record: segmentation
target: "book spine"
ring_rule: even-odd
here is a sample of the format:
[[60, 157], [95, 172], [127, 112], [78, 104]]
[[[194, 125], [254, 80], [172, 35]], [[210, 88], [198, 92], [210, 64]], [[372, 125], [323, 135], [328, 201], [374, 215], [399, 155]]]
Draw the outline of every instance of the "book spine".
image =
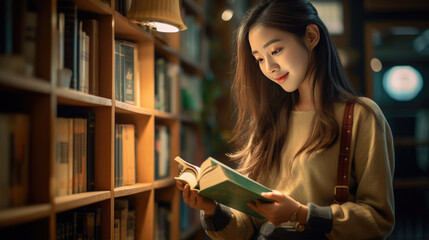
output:
[[0, 144], [0, 152], [3, 154], [0, 154], [0, 195], [2, 196], [0, 199], [0, 209], [9, 207], [10, 205], [10, 153], [10, 143], [11, 145], [10, 138], [10, 115], [6, 114], [0, 113], [0, 142], [3, 144]]
[[135, 44], [133, 43], [122, 41], [121, 44], [121, 48], [123, 56], [123, 73], [124, 87], [123, 89], [124, 101], [131, 104], [135, 104], [134, 93], [134, 55]]
[[121, 82], [120, 75], [121, 77], [120, 64], [120, 44], [118, 40], [115, 40], [115, 100], [121, 101], [120, 100], [120, 80]]
[[95, 113], [93, 112], [88, 112], [87, 125], [87, 191], [94, 191], [95, 189]]
[[11, 202], [12, 206], [22, 206], [27, 204], [28, 194], [28, 189], [29, 181], [28, 183], [29, 169], [29, 128], [30, 124], [28, 115], [22, 114], [13, 114], [11, 122], [12, 137], [11, 146], [11, 177], [10, 181], [11, 189]]
[[78, 28], [77, 11], [77, 7], [73, 1], [67, 0], [62, 0], [58, 2], [58, 10], [64, 13], [65, 18], [64, 33], [64, 67], [70, 69], [72, 72], [72, 76], [70, 86], [71, 90], [72, 89], [78, 90], [78, 55]]
[[83, 22], [84, 31], [86, 32], [89, 37], [89, 90], [89, 94], [95, 95], [99, 95], [99, 24], [97, 20], [93, 19], [84, 19]]

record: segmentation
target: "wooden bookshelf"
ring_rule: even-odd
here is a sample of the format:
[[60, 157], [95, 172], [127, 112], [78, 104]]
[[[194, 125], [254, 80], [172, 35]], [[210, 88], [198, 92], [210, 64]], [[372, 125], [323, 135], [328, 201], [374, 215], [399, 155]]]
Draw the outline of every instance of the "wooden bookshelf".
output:
[[[178, 172], [178, 168], [172, 157], [180, 155], [182, 123], [197, 127], [197, 121], [179, 112], [166, 112], [155, 109], [155, 58], [161, 56], [177, 64], [189, 75], [196, 75], [203, 80], [204, 72], [203, 61], [190, 60], [181, 49], [180, 34], [165, 35], [166, 41], [159, 41], [159, 34], [145, 30], [134, 24], [115, 10], [115, 1], [89, 0], [71, 0], [77, 7], [77, 12], [88, 18], [97, 20], [99, 31], [98, 47], [99, 75], [99, 93], [95, 95], [68, 88], [58, 87], [57, 73], [59, 48], [57, 35], [58, 13], [57, 8], [62, 0], [35, 0], [37, 11], [37, 32], [34, 74], [30, 76], [0, 68], [0, 113], [23, 113], [29, 116], [30, 121], [28, 171], [28, 201], [22, 206], [0, 208], [0, 236], [8, 238], [12, 236], [16, 239], [58, 239], [57, 227], [60, 214], [83, 208], [101, 208], [101, 239], [114, 239], [115, 200], [127, 199], [135, 211], [135, 239], [155, 239], [155, 206], [158, 201], [169, 202], [171, 217], [169, 239], [182, 239], [191, 237], [198, 232], [199, 227], [195, 225], [184, 234], [180, 232], [180, 191], [176, 188], [174, 177]], [[75, 111], [90, 112], [95, 114], [94, 150], [94, 190], [62, 196], [56, 196], [56, 148], [57, 131], [56, 125], [59, 109], [71, 108]], [[115, 99], [115, 41], [119, 39], [135, 43], [135, 69], [139, 69], [135, 80], [135, 104], [129, 104]], [[115, 125], [119, 124], [135, 124], [135, 161], [136, 183], [131, 185], [115, 187]], [[167, 178], [155, 180], [155, 125], [163, 125], [168, 127], [170, 140], [170, 166]], [[189, 14], [197, 15], [196, 19], [203, 19], [203, 1], [186, 0], [182, 7], [187, 8]], [[180, 89], [175, 89], [178, 93], [176, 101], [180, 103]]]

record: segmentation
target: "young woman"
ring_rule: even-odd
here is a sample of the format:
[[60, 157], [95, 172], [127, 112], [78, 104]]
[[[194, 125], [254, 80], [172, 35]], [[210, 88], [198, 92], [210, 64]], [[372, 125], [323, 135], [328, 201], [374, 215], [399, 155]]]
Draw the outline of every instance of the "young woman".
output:
[[[247, 13], [237, 33], [236, 73], [232, 88], [232, 92], [237, 105], [238, 118], [234, 131], [238, 151], [230, 156], [239, 162], [239, 171], [275, 191], [262, 195], [274, 201], [274, 203], [253, 202], [248, 204], [268, 220], [262, 221], [254, 218], [205, 198], [190, 190], [188, 186], [177, 185], [183, 192], [184, 201], [192, 207], [202, 210], [202, 225], [212, 239], [385, 239], [394, 226], [394, 205], [392, 183], [394, 168], [394, 158], [391, 131], [382, 113], [376, 104], [368, 98], [359, 97], [350, 86], [326, 27], [320, 19], [316, 10], [307, 0], [271, 0], [261, 2]], [[346, 103], [354, 103], [352, 134], [348, 175], [348, 200], [343, 203], [335, 203], [334, 191], [337, 181], [338, 157], [340, 149], [340, 134]]]

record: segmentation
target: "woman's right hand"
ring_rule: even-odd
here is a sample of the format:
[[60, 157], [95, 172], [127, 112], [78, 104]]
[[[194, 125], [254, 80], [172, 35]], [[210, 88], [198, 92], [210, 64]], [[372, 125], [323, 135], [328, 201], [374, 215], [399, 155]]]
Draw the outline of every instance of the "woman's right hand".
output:
[[178, 181], [176, 181], [176, 185], [179, 189], [183, 191], [183, 194], [182, 192], [184, 202], [192, 208], [204, 211], [206, 217], [208, 217], [214, 215], [216, 210], [216, 202], [212, 200], [199, 195], [197, 191], [191, 190], [189, 185], [188, 184], [184, 185], [184, 184]]

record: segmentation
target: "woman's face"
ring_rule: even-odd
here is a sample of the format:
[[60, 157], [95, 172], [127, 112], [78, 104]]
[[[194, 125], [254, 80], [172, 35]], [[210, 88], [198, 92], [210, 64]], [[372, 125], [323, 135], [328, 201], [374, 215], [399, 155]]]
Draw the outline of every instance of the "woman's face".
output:
[[260, 25], [254, 25], [249, 32], [249, 41], [253, 56], [254, 56], [263, 74], [269, 79], [277, 83], [287, 92], [292, 92], [299, 88], [306, 78], [309, 61], [309, 53], [305, 47], [291, 34], [274, 28], [265, 27]]

